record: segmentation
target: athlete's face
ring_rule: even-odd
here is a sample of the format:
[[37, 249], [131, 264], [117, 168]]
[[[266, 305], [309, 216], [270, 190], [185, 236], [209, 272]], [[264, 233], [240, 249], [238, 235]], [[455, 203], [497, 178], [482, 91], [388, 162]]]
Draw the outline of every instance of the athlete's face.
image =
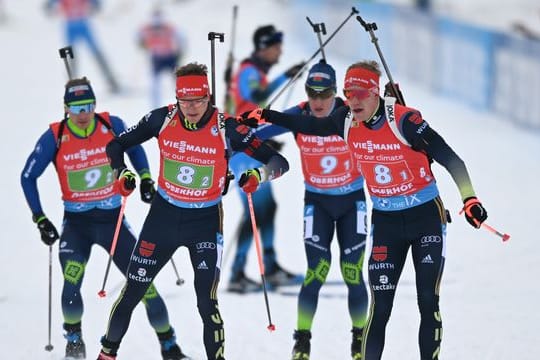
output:
[[273, 65], [278, 63], [281, 55], [282, 53], [282, 44], [280, 43], [276, 43], [266, 48], [259, 50], [259, 56], [270, 65]]
[[324, 91], [320, 92], [309, 91], [310, 89], [306, 87], [306, 93], [307, 91], [309, 105], [312, 115], [316, 117], [324, 117], [329, 115], [334, 103], [335, 91], [332, 89], [328, 89]]
[[348, 90], [344, 92], [346, 97], [350, 108], [354, 118], [354, 120], [359, 121], [365, 122], [371, 119], [378, 107], [379, 101], [379, 95], [376, 93], [371, 91], [365, 90], [366, 92], [362, 90], [358, 91], [352, 90], [353, 91]]
[[94, 118], [95, 112], [95, 102], [90, 103], [74, 105], [73, 104], [65, 106], [65, 110], [71, 120], [78, 128], [82, 129], [86, 129], [90, 125]]
[[209, 100], [209, 95], [202, 97], [188, 97], [177, 100], [179, 104], [182, 112], [188, 121], [192, 123], [198, 123], [206, 111], [208, 106]]

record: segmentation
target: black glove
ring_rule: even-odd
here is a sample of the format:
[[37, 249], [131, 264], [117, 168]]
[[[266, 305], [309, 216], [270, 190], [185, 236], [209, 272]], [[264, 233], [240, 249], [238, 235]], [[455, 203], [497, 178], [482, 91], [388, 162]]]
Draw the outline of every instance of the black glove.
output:
[[140, 181], [140, 190], [141, 200], [146, 203], [151, 203], [153, 199], [156, 192], [154, 185], [156, 183], [150, 178], [145, 178]]
[[398, 103], [402, 105], [405, 105], [404, 97], [403, 96], [398, 83], [394, 83], [394, 85], [397, 91], [397, 94], [395, 93], [393, 88], [390, 82], [387, 82], [385, 85], [384, 90], [385, 88], [384, 95], [385, 97], [388, 96], [396, 98]]
[[476, 197], [469, 197], [464, 200], [464, 206], [462, 210], [465, 214], [466, 219], [474, 228], [479, 228], [483, 222], [487, 219], [487, 212], [480, 202]]
[[305, 64], [305, 62], [301, 62], [301, 63], [294, 65], [287, 70], [285, 71], [285, 75], [289, 78], [295, 77], [303, 68]]
[[41, 240], [47, 245], [52, 245], [58, 238], [59, 240], [59, 235], [55, 227], [49, 219], [45, 215], [41, 214], [33, 217], [34, 222], [36, 223], [41, 235]]

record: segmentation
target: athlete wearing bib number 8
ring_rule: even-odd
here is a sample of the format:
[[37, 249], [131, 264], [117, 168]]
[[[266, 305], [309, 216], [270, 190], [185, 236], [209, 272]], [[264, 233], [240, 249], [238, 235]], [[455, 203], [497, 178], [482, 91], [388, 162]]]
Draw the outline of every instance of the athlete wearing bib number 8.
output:
[[[263, 110], [254, 117], [303, 133], [323, 136], [338, 135], [345, 139], [354, 157], [358, 159], [373, 205], [371, 234], [372, 238], [372, 250], [368, 265], [372, 301], [363, 344], [363, 360], [380, 359], [383, 351], [386, 325], [389, 320], [396, 288], [410, 247], [416, 275], [416, 285], [420, 317], [419, 342], [421, 359], [437, 360], [439, 356], [442, 333], [442, 320], [439, 309], [439, 288], [445, 261], [446, 215], [430, 165], [431, 158], [447, 169], [456, 183], [465, 206], [466, 219], [476, 228], [487, 218], [487, 213], [476, 197], [468, 172], [464, 163], [437, 132], [430, 127], [417, 110], [395, 103], [395, 98], [380, 98], [379, 93], [379, 78], [381, 74], [377, 63], [373, 61], [364, 61], [351, 65], [347, 70], [344, 83], [344, 93], [349, 105], [336, 110], [329, 117], [321, 118], [288, 115], [270, 110]], [[245, 119], [247, 123], [259, 122], [258, 119]]]
[[228, 152], [241, 151], [265, 164], [259, 170], [260, 182], [268, 181], [279, 177], [288, 170], [287, 160], [254, 135], [254, 130], [220, 114], [211, 103], [207, 75], [207, 66], [191, 62], [176, 71], [176, 104], [155, 109], [142, 118], [139, 123], [108, 144], [107, 153], [111, 160], [111, 167], [119, 174], [126, 167], [123, 160], [125, 150], [156, 137], [160, 152], [160, 165], [157, 194], [144, 223], [134, 254], [141, 254], [131, 259], [126, 284], [111, 313], [106, 334], [102, 340], [103, 347], [98, 359], [110, 359], [115, 357], [121, 341], [128, 328], [132, 311], [144, 294], [150, 283], [179, 247], [187, 246], [194, 274], [194, 283], [197, 300], [197, 308], [203, 323], [203, 334], [207, 360], [224, 360], [224, 326], [218, 307], [217, 290], [220, 276], [223, 245], [223, 215], [221, 200], [226, 183]]
[[[121, 204], [120, 190], [115, 181], [114, 175], [105, 152], [106, 145], [119, 133], [126, 129], [122, 119], [104, 112], [95, 113], [96, 100], [91, 85], [86, 78], [69, 80], [66, 86], [64, 100], [65, 119], [52, 123], [49, 128], [39, 139], [22, 172], [21, 182], [25, 196], [41, 235], [42, 241], [51, 246], [60, 237], [59, 257], [64, 277], [62, 293], [62, 306], [66, 344], [66, 359], [81, 359], [85, 357], [85, 344], [83, 340], [81, 323], [83, 312], [81, 289], [87, 263], [90, 257], [92, 245], [97, 244], [109, 253]], [[164, 303], [154, 286], [150, 286], [144, 297], [144, 302], [148, 317], [162, 344], [161, 351], [164, 357], [178, 359], [183, 355], [175, 341], [175, 334], [169, 323], [168, 313]], [[37, 180], [51, 162], [54, 163], [60, 184], [64, 206], [64, 220], [60, 236], [52, 222], [44, 215], [37, 186]], [[136, 239], [125, 219], [121, 226], [113, 260], [121, 272], [125, 274]], [[146, 156], [141, 146], [135, 146], [127, 153], [141, 179], [151, 180]], [[134, 173], [132, 179], [134, 187]]]

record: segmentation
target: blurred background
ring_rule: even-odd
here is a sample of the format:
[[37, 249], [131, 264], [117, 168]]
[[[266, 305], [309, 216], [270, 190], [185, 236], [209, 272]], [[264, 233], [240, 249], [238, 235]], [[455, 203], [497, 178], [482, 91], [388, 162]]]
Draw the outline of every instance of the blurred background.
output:
[[[456, 219], [449, 230], [448, 257], [441, 300], [445, 331], [441, 359], [536, 359], [534, 348], [540, 339], [536, 331], [540, 316], [535, 303], [540, 294], [533, 281], [539, 273], [537, 235], [534, 225], [538, 201], [540, 101], [540, 3], [532, 0], [420, 0], [416, 1], [224, 0], [103, 0], [88, 19], [100, 55], [84, 42], [73, 43], [77, 76], [88, 76], [97, 95], [97, 111], [109, 111], [132, 125], [153, 108], [152, 81], [148, 54], [140, 45], [140, 29], [152, 20], [156, 7], [178, 31], [182, 50], [180, 64], [195, 61], [211, 65], [209, 31], [225, 33], [225, 43], [216, 42], [215, 66], [216, 104], [223, 104], [225, 84], [223, 79], [228, 54], [232, 51], [236, 65], [252, 52], [252, 33], [259, 25], [272, 24], [284, 32], [283, 55], [269, 76], [280, 74], [292, 64], [308, 59], [319, 47], [317, 39], [305, 18], [325, 23], [329, 34], [357, 7], [364, 21], [377, 24], [376, 37], [394, 80], [400, 85], [409, 106], [417, 107], [466, 162], [476, 189], [490, 215], [490, 221], [513, 236], [505, 245], [487, 231], [471, 229], [457, 213], [462, 204], [451, 178], [441, 167], [435, 168], [444, 201]], [[1, 359], [61, 359], [65, 342], [61, 334], [60, 292], [61, 276], [55, 248], [53, 291], [53, 353], [42, 350], [47, 340], [47, 249], [41, 242], [20, 188], [19, 176], [27, 156], [48, 124], [63, 118], [62, 97], [68, 74], [57, 50], [67, 45], [65, 17], [52, 5], [40, 0], [0, 0], [0, 108], [1, 150], [7, 175], [2, 181], [0, 272], [5, 283], [0, 289], [0, 342], [5, 352]], [[266, 331], [264, 302], [261, 294], [238, 296], [221, 291], [220, 298], [227, 335], [226, 353], [230, 360], [288, 358], [292, 345], [298, 288], [292, 287], [269, 295], [277, 331], [271, 335]], [[303, 188], [299, 159], [292, 137], [284, 136], [284, 152], [291, 163], [291, 172], [275, 183], [278, 204], [276, 248], [286, 267], [300, 274], [306, 269], [302, 241], [302, 204]], [[165, 267], [156, 281], [166, 300], [183, 350], [196, 359], [203, 359], [202, 328], [196, 309], [189, 258], [184, 248], [174, 255], [186, 284], [177, 288], [172, 268]], [[344, 285], [324, 287], [313, 331], [312, 359], [347, 359], [350, 336]], [[86, 307], [83, 324], [89, 359], [97, 355], [108, 314], [123, 282], [117, 270], [110, 271], [108, 298], [99, 300], [96, 295], [104, 275], [107, 253], [95, 249], [89, 262], [83, 287]], [[388, 331], [384, 359], [418, 359], [416, 332], [418, 320], [413, 270], [409, 263], [403, 273]], [[380, 59], [368, 34], [353, 16], [324, 50], [329, 61], [335, 68], [340, 89], [347, 66], [360, 59]], [[139, 306], [121, 349], [119, 359], [158, 359], [157, 344]], [[63, 211], [57, 177], [51, 165], [39, 181], [43, 206], [50, 219], [60, 227]], [[228, 245], [241, 215], [240, 203], [234, 187], [225, 199], [225, 260], [234, 245]], [[281, 110], [304, 100], [303, 77], [277, 100], [273, 109]], [[140, 230], [148, 207], [133, 197], [128, 203], [126, 215], [136, 233]], [[163, 75], [159, 84], [161, 104], [174, 103], [174, 77]], [[144, 143], [155, 178], [159, 156], [155, 141]], [[232, 6], [238, 5], [236, 37], [231, 41]], [[248, 272], [257, 278], [256, 257], [252, 250]], [[336, 259], [328, 280], [341, 281]]]

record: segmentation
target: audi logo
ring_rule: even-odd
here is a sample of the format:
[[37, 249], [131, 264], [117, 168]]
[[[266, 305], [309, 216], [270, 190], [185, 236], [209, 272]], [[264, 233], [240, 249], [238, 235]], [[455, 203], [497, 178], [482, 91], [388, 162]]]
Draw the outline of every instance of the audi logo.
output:
[[200, 242], [196, 244], [196, 248], [197, 250], [210, 249], [216, 249], [216, 244], [211, 242]]
[[421, 239], [421, 244], [434, 243], [440, 243], [442, 240], [440, 236], [436, 235], [430, 235], [428, 236], [423, 236]]

